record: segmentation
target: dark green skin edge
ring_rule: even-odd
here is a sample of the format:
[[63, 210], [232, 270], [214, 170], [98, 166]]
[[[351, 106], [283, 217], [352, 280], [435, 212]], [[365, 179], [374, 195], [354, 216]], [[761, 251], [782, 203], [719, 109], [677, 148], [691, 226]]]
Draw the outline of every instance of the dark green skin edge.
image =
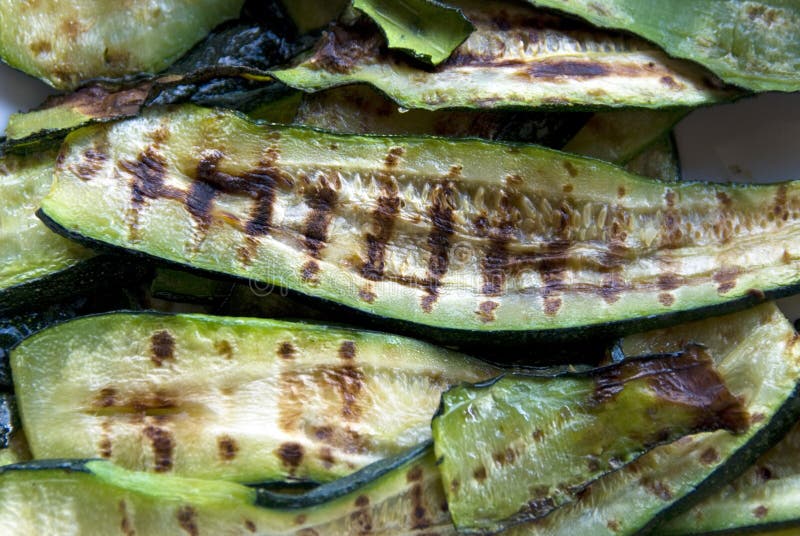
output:
[[14, 395], [6, 393], [0, 394], [0, 449], [7, 448], [12, 435], [21, 428], [15, 401]]
[[794, 389], [781, 406], [773, 415], [769, 422], [744, 445], [731, 456], [702, 482], [696, 486], [695, 491], [673, 502], [655, 516], [636, 533], [642, 535], [658, 533], [658, 526], [664, 521], [680, 514], [699, 502], [721, 487], [738, 476], [755, 463], [759, 456], [777, 444], [800, 418], [800, 385], [796, 385]]
[[99, 461], [92, 459], [79, 460], [69, 459], [51, 459], [49, 460], [38, 460], [0, 466], [0, 476], [8, 472], [19, 471], [36, 471], [61, 470], [67, 473], [78, 472], [92, 474], [90, 470], [85, 465], [91, 461]]
[[[745, 309], [760, 303], [800, 292], [800, 282], [792, 285], [759, 293], [753, 293], [729, 302], [701, 307], [694, 309], [628, 319], [578, 328], [562, 328], [534, 331], [502, 331], [482, 332], [453, 328], [444, 328], [421, 325], [401, 320], [382, 317], [319, 298], [301, 294], [290, 289], [275, 287], [275, 291], [286, 292], [288, 296], [345, 319], [349, 322], [430, 341], [441, 345], [487, 356], [490, 361], [508, 362], [504, 352], [509, 349], [519, 350], [513, 358], [523, 361], [555, 362], [578, 358], [582, 362], [594, 362], [602, 358], [600, 348], [606, 347], [597, 340], [609, 342], [625, 334], [644, 331]], [[226, 277], [247, 284], [250, 280], [219, 272], [198, 269], [191, 266], [158, 258], [149, 254], [103, 243], [65, 229], [40, 209], [36, 214], [48, 228], [65, 237], [97, 250], [130, 255], [165, 266], [192, 271], [211, 277]], [[593, 355], [586, 356], [587, 348], [594, 348]], [[592, 339], [593, 343], [587, 343], [587, 339]]]
[[396, 469], [426, 454], [432, 445], [432, 441], [427, 441], [400, 455], [375, 462], [350, 475], [319, 486], [305, 493], [294, 495], [273, 492], [258, 486], [254, 486], [257, 490], [256, 504], [260, 506], [289, 510], [300, 509], [321, 504], [353, 492], [358, 489]]
[[123, 256], [100, 255], [86, 260], [64, 270], [30, 281], [0, 291], [0, 315], [18, 311], [38, 309], [43, 305], [58, 302], [93, 290], [101, 292], [105, 289], [117, 287], [120, 280], [130, 285], [143, 280], [149, 275], [148, 267]]

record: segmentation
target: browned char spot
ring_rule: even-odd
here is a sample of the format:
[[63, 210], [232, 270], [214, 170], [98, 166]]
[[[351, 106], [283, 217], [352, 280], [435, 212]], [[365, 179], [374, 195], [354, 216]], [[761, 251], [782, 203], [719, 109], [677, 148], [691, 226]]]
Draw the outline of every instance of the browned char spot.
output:
[[664, 76], [660, 78], [660, 83], [666, 87], [672, 90], [678, 90], [682, 87], [679, 83], [675, 81], [675, 79], [670, 76]]
[[617, 190], [617, 194], [618, 198], [622, 198], [625, 197], [626, 193], [626, 190], [624, 186], [619, 186]]
[[228, 360], [232, 360], [234, 356], [234, 353], [231, 345], [229, 341], [225, 340], [215, 341], [214, 344], [215, 351], [221, 356]]
[[400, 203], [396, 184], [385, 184], [384, 189], [384, 194], [377, 199], [377, 206], [372, 216], [377, 233], [367, 233], [365, 240], [367, 248], [367, 260], [361, 268], [362, 277], [371, 281], [379, 281], [383, 279], [385, 271], [385, 262], [386, 248], [394, 229], [395, 221], [400, 209]]
[[339, 349], [338, 354], [340, 358], [346, 361], [353, 360], [356, 354], [356, 346], [354, 341], [347, 340], [342, 342]]
[[319, 187], [306, 195], [306, 202], [311, 210], [307, 216], [303, 233], [305, 237], [304, 245], [312, 257], [319, 258], [321, 250], [325, 247], [328, 239], [328, 228], [332, 220], [338, 196], [337, 191], [331, 187], [327, 180], [323, 179]]
[[227, 435], [224, 435], [217, 438], [218, 453], [221, 460], [226, 461], [233, 460], [236, 456], [239, 449], [237, 442], [231, 437]]
[[285, 467], [289, 469], [290, 473], [294, 473], [301, 463], [304, 457], [304, 449], [299, 443], [293, 442], [287, 442], [280, 445], [276, 453]]
[[619, 532], [621, 528], [620, 522], [614, 519], [612, 519], [607, 522], [607, 528], [612, 531], [615, 532]]
[[126, 536], [135, 536], [135, 531], [133, 527], [127, 511], [127, 505], [124, 500], [120, 500], [118, 504], [118, 510], [120, 514], [121, 518], [120, 525], [121, 532]]
[[516, 453], [510, 446], [503, 451], [497, 452], [492, 453], [492, 457], [495, 462], [499, 465], [508, 465], [513, 464], [516, 459]]
[[395, 167], [398, 165], [399, 161], [405, 154], [405, 149], [399, 146], [390, 148], [388, 152], [384, 162], [386, 167]]
[[618, 301], [622, 293], [627, 287], [621, 275], [615, 272], [603, 275], [602, 286], [599, 293], [606, 303], [612, 304]]
[[39, 55], [48, 54], [52, 51], [52, 45], [49, 41], [43, 40], [37, 40], [30, 45], [30, 49], [35, 55]]
[[532, 438], [536, 441], [541, 441], [544, 437], [544, 432], [540, 429], [538, 428], [534, 430], [532, 434]]
[[[570, 161], [566, 160], [562, 162], [568, 173], [572, 177], [576, 177], [578, 174], [578, 169]], [[571, 185], [567, 185], [563, 188], [565, 193], [570, 193], [573, 188]], [[569, 188], [566, 187], [569, 186]]]
[[742, 273], [741, 269], [737, 267], [723, 266], [713, 274], [713, 280], [718, 284], [717, 291], [720, 295], [726, 293], [735, 288], [738, 276]]
[[417, 465], [410, 469], [406, 476], [406, 479], [409, 483], [418, 481], [422, 479], [423, 473], [422, 466]]
[[481, 269], [483, 281], [482, 292], [485, 296], [494, 297], [501, 296], [505, 288], [506, 279], [509, 268], [509, 260], [508, 243], [512, 236], [514, 228], [510, 221], [505, 221], [496, 226], [490, 226], [487, 217], [481, 216], [474, 221], [478, 235], [489, 239], [489, 243], [481, 263]]
[[480, 466], [473, 471], [473, 476], [476, 480], [481, 481], [485, 480], [487, 477], [487, 471], [485, 467], [484, 466]]
[[355, 505], [360, 508], [363, 508], [369, 505], [370, 503], [369, 497], [365, 495], [361, 495], [357, 497], [355, 501]]
[[359, 298], [363, 301], [367, 303], [373, 303], [378, 296], [373, 292], [372, 292], [371, 288], [367, 286], [367, 287], [359, 289]]
[[319, 457], [323, 464], [325, 468], [329, 468], [333, 466], [336, 461], [333, 455], [332, 449], [329, 447], [322, 447], [319, 452]]
[[703, 464], [710, 465], [718, 461], [719, 459], [719, 455], [717, 451], [714, 447], [709, 447], [700, 454], [700, 460]]
[[364, 387], [364, 383], [365, 377], [363, 372], [357, 367], [349, 365], [339, 367], [335, 367], [322, 370], [322, 375], [325, 382], [336, 390], [341, 398], [342, 402], [341, 414], [344, 419], [350, 421], [354, 421], [360, 418], [362, 411], [361, 405], [359, 403], [359, 397]]
[[289, 341], [283, 341], [278, 347], [277, 353], [279, 357], [286, 360], [293, 359], [296, 355], [297, 351], [295, 346]]
[[108, 159], [108, 155], [103, 152], [96, 147], [94, 147], [87, 150], [83, 153], [79, 162], [70, 168], [77, 177], [85, 181], [90, 181], [102, 168], [105, 163]]
[[372, 511], [368, 508], [360, 508], [350, 514], [350, 519], [353, 524], [353, 530], [350, 531], [351, 534], [365, 535], [371, 533], [373, 529]]
[[98, 444], [100, 457], [108, 459], [111, 457], [113, 445], [109, 435], [111, 431], [112, 421], [110, 418], [106, 418], [101, 425], [102, 430], [101, 437]]
[[424, 496], [421, 483], [415, 483], [411, 489], [412, 507], [411, 513], [412, 515], [412, 528], [418, 530], [430, 527], [432, 523], [427, 516], [427, 509], [424, 502]]
[[197, 525], [196, 516], [197, 515], [196, 510], [191, 506], [187, 505], [179, 508], [177, 512], [177, 518], [181, 529], [191, 536], [199, 536], [199, 529]]
[[454, 197], [454, 184], [449, 181], [441, 185], [437, 185], [432, 189], [429, 213], [432, 223], [432, 227], [429, 233], [427, 242], [430, 253], [427, 267], [428, 283], [425, 289], [427, 296], [423, 297], [421, 304], [423, 311], [427, 313], [431, 311], [434, 304], [438, 298], [441, 281], [449, 267], [449, 260], [450, 238], [453, 233], [453, 211], [455, 207]]
[[93, 406], [100, 407], [111, 407], [115, 405], [116, 402], [117, 390], [111, 387], [104, 387], [100, 392], [96, 398]]
[[307, 520], [307, 516], [304, 514], [300, 514], [295, 517], [294, 521], [296, 525], [303, 525]]
[[[368, 451], [369, 447], [368, 441], [360, 435], [357, 431], [353, 430], [348, 426], [343, 427], [337, 426], [324, 425], [312, 430], [316, 439], [330, 446], [343, 451], [347, 453], [354, 454], [364, 453]], [[327, 447], [323, 447], [320, 452], [320, 458], [333, 464], [335, 461], [333, 457], [331, 449]]]
[[753, 510], [753, 514], [755, 517], [760, 519], [766, 516], [768, 512], [768, 508], [764, 505], [760, 505]]
[[212, 209], [214, 200], [218, 192], [212, 185], [202, 181], [193, 181], [190, 186], [185, 201], [187, 209], [197, 224], [198, 230], [201, 236], [207, 232], [212, 222]]
[[247, 518], [244, 522], [246, 530], [247, 530], [254, 533], [257, 531], [257, 527], [253, 521], [248, 519]]
[[79, 21], [72, 19], [64, 19], [60, 26], [60, 33], [65, 36], [69, 39], [75, 41], [79, 35], [83, 31], [83, 27]]
[[161, 367], [166, 360], [175, 360], [175, 339], [167, 330], [162, 330], [152, 334], [150, 347], [151, 353], [150, 359], [157, 367]]
[[319, 281], [318, 274], [320, 270], [320, 267], [317, 261], [313, 260], [309, 260], [301, 267], [301, 277], [302, 281], [311, 285], [318, 285]]
[[670, 501], [673, 496], [671, 491], [667, 484], [661, 481], [649, 479], [642, 479], [641, 483], [646, 488], [648, 492], [664, 501]]
[[605, 76], [611, 73], [610, 69], [604, 65], [587, 61], [563, 60], [552, 60], [538, 62], [531, 65], [524, 71], [525, 75], [529, 76], [536, 79], [559, 79], [589, 78]]
[[756, 469], [756, 475], [758, 479], [764, 482], [771, 480], [774, 476], [772, 471], [769, 467], [765, 466], [757, 466]]
[[481, 322], [486, 323], [492, 322], [496, 320], [495, 311], [499, 305], [498, 303], [490, 300], [486, 300], [480, 304], [476, 313], [480, 317]]
[[658, 295], [658, 299], [661, 304], [666, 307], [669, 307], [673, 305], [675, 301], [675, 297], [671, 293], [663, 292]]
[[174, 444], [172, 436], [170, 432], [161, 428], [151, 425], [147, 425], [143, 431], [144, 435], [151, 441], [154, 457], [154, 470], [157, 472], [166, 472], [171, 470], [173, 465], [173, 459], [172, 459]]

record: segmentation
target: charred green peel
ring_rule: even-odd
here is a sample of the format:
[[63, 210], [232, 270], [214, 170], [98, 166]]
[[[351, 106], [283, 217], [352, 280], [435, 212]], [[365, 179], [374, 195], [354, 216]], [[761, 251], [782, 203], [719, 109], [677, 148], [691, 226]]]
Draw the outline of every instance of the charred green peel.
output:
[[187, 106], [110, 125], [92, 126], [71, 134], [62, 151], [53, 189], [42, 203], [41, 216], [55, 229], [91, 243], [115, 246], [188, 266], [281, 286], [382, 317], [467, 333], [498, 332], [581, 335], [581, 328], [642, 330], [644, 318], [664, 322], [792, 292], [800, 280], [797, 236], [800, 231], [800, 194], [798, 184], [744, 185], [660, 182], [637, 177], [602, 162], [536, 147], [482, 141], [334, 135], [309, 129], [258, 124], [231, 113]]
[[496, 531], [528, 520], [542, 517], [575, 499], [590, 483], [633, 460], [660, 443], [667, 443], [687, 434], [718, 429], [740, 432], [747, 429], [749, 418], [741, 402], [732, 395], [701, 348], [691, 347], [677, 356], [631, 360], [584, 374], [566, 374], [554, 377], [507, 376], [487, 386], [458, 386], [443, 394], [441, 410], [432, 423], [435, 450], [454, 523], [458, 529], [467, 532]]

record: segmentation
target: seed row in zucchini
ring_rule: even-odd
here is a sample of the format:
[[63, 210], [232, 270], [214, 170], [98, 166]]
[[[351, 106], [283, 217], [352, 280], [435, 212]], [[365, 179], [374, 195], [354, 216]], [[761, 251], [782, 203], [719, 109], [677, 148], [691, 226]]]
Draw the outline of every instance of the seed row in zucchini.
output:
[[800, 42], [797, 38], [797, 29], [800, 25], [800, 4], [793, 0], [678, 0], [670, 2], [661, 2], [657, 0], [612, 0], [599, 3], [588, 0], [528, 0], [533, 5], [553, 8], [581, 17], [599, 26], [629, 31], [657, 44], [672, 56], [692, 60], [704, 65], [726, 81], [756, 91], [800, 91]]
[[430, 420], [438, 405], [441, 392], [452, 384], [485, 380], [498, 371], [466, 356], [400, 337], [313, 324], [191, 315], [111, 314], [81, 318], [41, 331], [11, 351], [11, 364], [22, 420], [32, 452], [36, 458], [106, 458], [127, 468], [243, 482], [294, 480], [328, 481], [352, 472], [376, 460], [395, 455], [430, 438]]
[[319, 535], [336, 534], [454, 534], [431, 449], [421, 448], [399, 457], [372, 481], [348, 490], [348, 479], [324, 486], [322, 491], [330, 497], [325, 503], [290, 509], [260, 506], [259, 493], [254, 489], [233, 483], [127, 471], [106, 461], [33, 462], [0, 468], [0, 525], [11, 534], [134, 534], [142, 536], [198, 535], [203, 534]]
[[80, 0], [67, 4], [53, 0], [21, 4], [10, 0], [4, 0], [0, 5], [0, 20], [4, 21], [0, 36], [0, 59], [12, 66], [40, 79], [59, 89], [74, 89], [87, 80], [102, 78], [117, 78], [161, 71], [177, 59], [218, 24], [238, 16], [245, 0], [160, 0], [155, 2], [133, 1], [123, 11], [112, 3], [105, 4], [94, 0]]
[[[62, 151], [54, 187], [42, 203], [41, 216], [53, 229], [93, 244], [112, 246], [192, 267], [272, 284], [387, 319], [386, 325], [424, 325], [468, 338], [491, 332], [517, 337], [568, 336], [635, 330], [741, 306], [794, 291], [800, 279], [797, 233], [800, 228], [800, 197], [797, 183], [740, 186], [698, 183], [665, 183], [633, 176], [610, 164], [541, 148], [477, 140], [337, 135], [308, 129], [254, 123], [233, 113], [186, 106], [110, 125], [91, 126], [70, 135]], [[95, 153], [105, 156], [98, 166], [86, 167]]]
[[640, 359], [634, 358], [586, 373], [563, 373], [554, 377], [506, 376], [487, 385], [459, 386], [443, 393], [441, 411], [432, 421], [434, 447], [454, 524], [461, 532], [495, 532], [527, 520], [540, 518], [573, 501], [594, 481], [631, 462], [654, 447], [693, 433], [722, 429], [737, 433], [746, 431], [750, 418], [739, 400], [732, 395], [712, 365], [711, 358], [699, 346], [688, 346], [683, 353]]
[[690, 62], [670, 58], [656, 46], [634, 37], [597, 29], [574, 20], [555, 16], [518, 3], [499, 1], [460, 0], [451, 4], [461, 9], [476, 29], [448, 59], [433, 70], [420, 69], [396, 53], [384, 50], [382, 34], [365, 19], [343, 20], [326, 31], [314, 51], [294, 67], [274, 72], [274, 76], [290, 86], [309, 92], [346, 84], [365, 83], [373, 85], [406, 108], [438, 109], [447, 108], [558, 107], [644, 107], [653, 108], [703, 105], [735, 98], [739, 92], [723, 85], [705, 69]]
[[390, 48], [404, 51], [420, 60], [433, 65], [437, 65], [446, 59], [472, 32], [473, 26], [458, 10], [433, 0], [407, 0], [403, 2], [396, 2], [392, 0], [353, 0], [352, 6], [370, 17], [380, 28]]
[[719, 534], [732, 534], [746, 530], [750, 532], [758, 530], [767, 531], [784, 527], [800, 527], [800, 464], [797, 455], [800, 444], [800, 422], [772, 449], [758, 459], [755, 464], [742, 475], [686, 512], [658, 527], [658, 534], [665, 536]]

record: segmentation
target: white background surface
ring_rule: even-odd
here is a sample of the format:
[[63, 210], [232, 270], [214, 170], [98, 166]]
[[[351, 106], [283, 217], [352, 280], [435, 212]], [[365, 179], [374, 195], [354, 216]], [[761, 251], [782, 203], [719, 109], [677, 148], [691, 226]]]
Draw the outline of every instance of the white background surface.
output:
[[[800, 93], [790, 94], [766, 94], [729, 104], [715, 106], [694, 111], [678, 125], [676, 130], [684, 179], [745, 182], [771, 182], [800, 179]], [[37, 105], [52, 91], [41, 82], [0, 64], [0, 133], [4, 132], [8, 116], [13, 112], [26, 110]], [[800, 296], [781, 300], [782, 307], [792, 321], [800, 316]]]

